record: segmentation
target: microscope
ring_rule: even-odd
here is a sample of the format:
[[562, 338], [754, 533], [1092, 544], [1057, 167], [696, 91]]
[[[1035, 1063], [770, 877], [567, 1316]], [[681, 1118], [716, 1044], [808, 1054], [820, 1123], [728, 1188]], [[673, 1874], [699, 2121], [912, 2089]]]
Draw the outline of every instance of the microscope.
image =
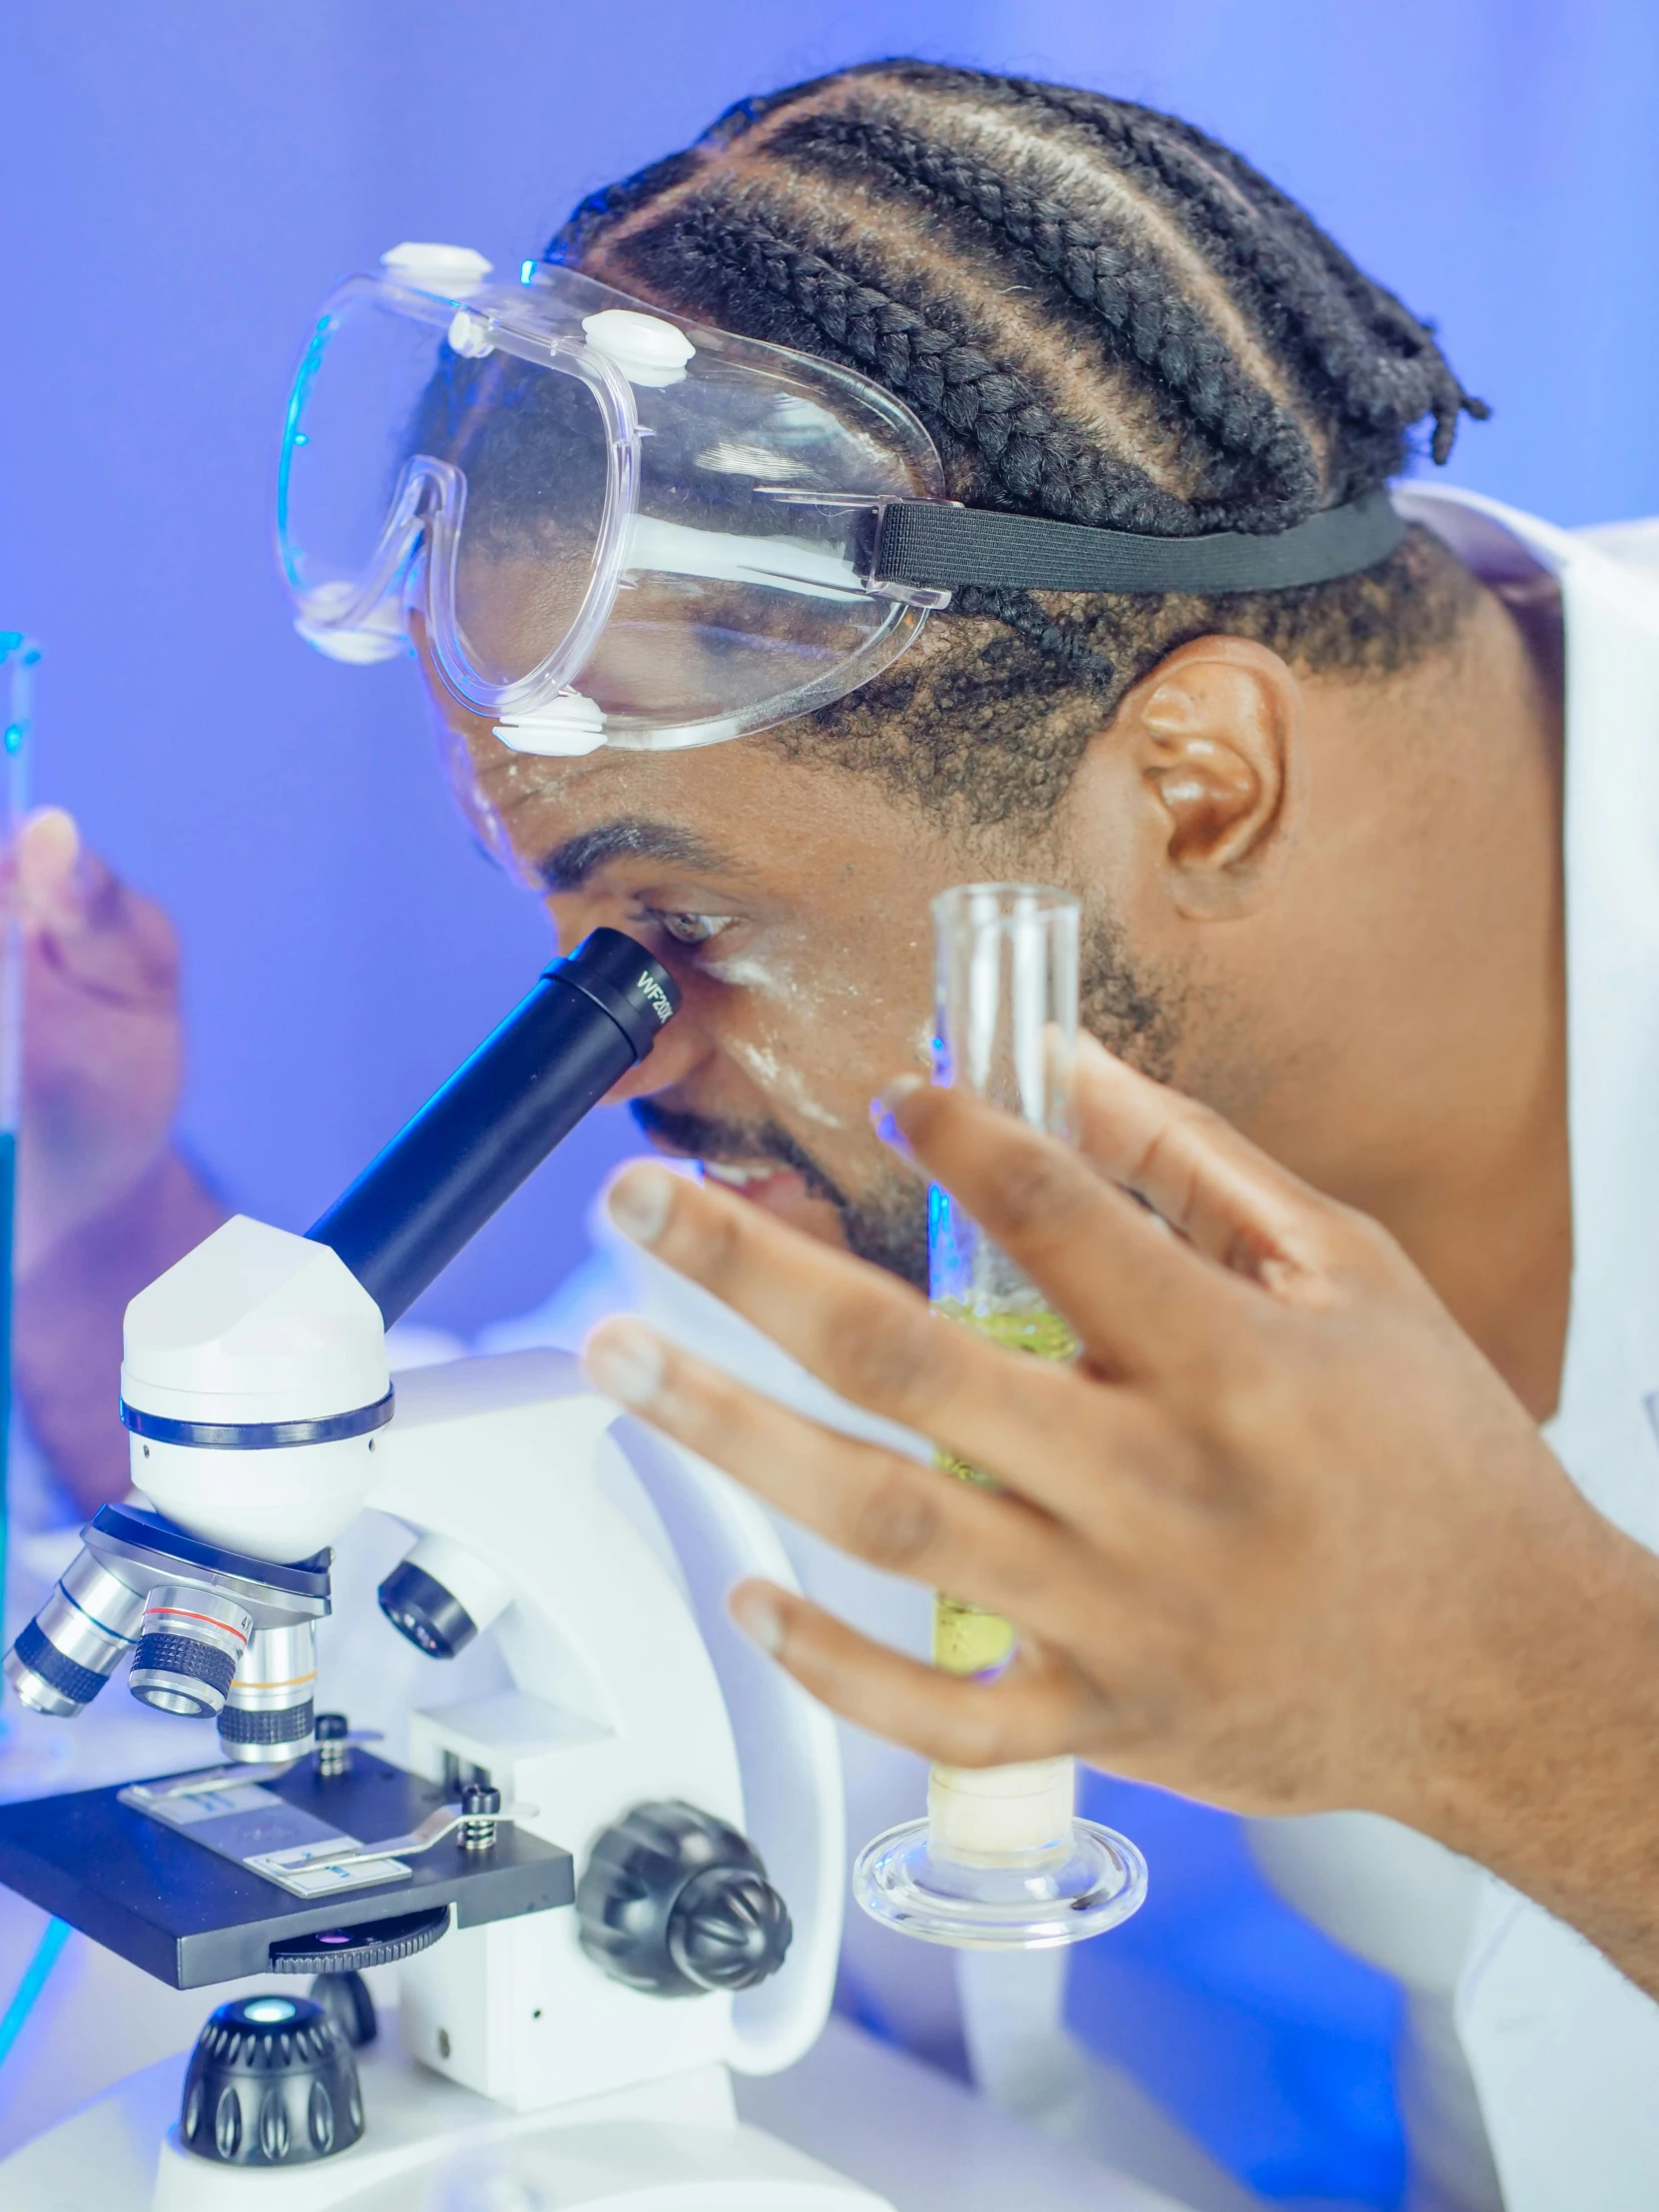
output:
[[[132, 1695], [160, 1712], [216, 1720], [221, 1761], [208, 1769], [0, 1807], [0, 1883], [179, 1989], [276, 1974], [294, 1982], [219, 2004], [193, 2050], [176, 2119], [156, 2143], [155, 2212], [605, 2205], [678, 2212], [885, 2212], [879, 2199], [736, 2116], [730, 2076], [787, 2068], [814, 2044], [830, 2005], [845, 1881], [833, 1726], [727, 1621], [724, 1594], [745, 1573], [794, 1580], [775, 1529], [748, 1496], [596, 1395], [568, 1355], [531, 1351], [388, 1375], [384, 1331], [652, 1041], [679, 1004], [670, 976], [625, 934], [601, 929], [559, 963], [304, 1237], [235, 1217], [131, 1302], [126, 1318], [121, 1409], [141, 1498], [98, 1512], [73, 1563], [3, 1661], [20, 1701], [44, 1715], [81, 1713], [125, 1661]], [[330, 1548], [364, 1508], [404, 1524], [412, 1540], [377, 1592], [386, 1623], [431, 1659], [436, 1701], [411, 1718], [409, 1771], [391, 1764], [316, 1700], [318, 1623], [330, 1613]], [[50, 2204], [106, 2212], [98, 2103], [53, 2132]], [[443, 1663], [493, 1637], [509, 1687], [443, 1704]], [[399, 2049], [377, 2034], [364, 1969], [396, 1964]], [[0, 2167], [0, 2203], [35, 2202], [40, 2143]]]

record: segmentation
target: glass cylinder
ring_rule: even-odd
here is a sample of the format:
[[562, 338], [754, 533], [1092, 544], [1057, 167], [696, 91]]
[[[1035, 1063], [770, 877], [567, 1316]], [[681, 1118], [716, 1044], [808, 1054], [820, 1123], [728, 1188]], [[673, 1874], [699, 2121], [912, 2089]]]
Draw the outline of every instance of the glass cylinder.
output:
[[[924, 1939], [971, 1947], [1046, 1947], [1094, 1935], [1130, 1916], [1144, 1899], [1147, 1869], [1135, 1847], [1113, 1832], [1074, 1817], [1075, 1762], [1065, 1758], [988, 1769], [932, 1768], [926, 1817], [874, 1839], [856, 1861], [854, 1893], [872, 1916]], [[1037, 884], [991, 883], [953, 887], [933, 901], [935, 956], [934, 1081], [957, 1087], [1048, 1133], [1067, 1137], [1071, 1064], [1079, 1022], [1079, 906], [1069, 894]], [[949, 1192], [934, 1185], [929, 1200], [929, 1283], [934, 1313], [1015, 1353], [1065, 1362], [1079, 1350], [1067, 1322]], [[1007, 1620], [947, 1591], [935, 1597], [933, 1657], [940, 1669], [989, 1684], [1014, 1658], [1016, 1634]], [[995, 1488], [991, 1473], [942, 1450], [938, 1466], [955, 1477]]]
[[[988, 883], [952, 887], [933, 901], [935, 963], [934, 1082], [962, 1089], [1053, 1135], [1068, 1135], [1069, 1067], [1077, 1035], [1079, 906], [1075, 897], [1042, 885]], [[934, 1185], [929, 1201], [929, 1291], [935, 1312], [1010, 1349], [1061, 1362], [1074, 1358], [1077, 1348], [1069, 1327], [946, 1189]], [[954, 1673], [984, 1675], [1005, 1665], [1012, 1653], [1013, 1630], [997, 1617], [941, 1592], [935, 1601], [934, 1662]], [[940, 1452], [939, 1463], [966, 1480], [988, 1482], [989, 1476], [965, 1461]]]

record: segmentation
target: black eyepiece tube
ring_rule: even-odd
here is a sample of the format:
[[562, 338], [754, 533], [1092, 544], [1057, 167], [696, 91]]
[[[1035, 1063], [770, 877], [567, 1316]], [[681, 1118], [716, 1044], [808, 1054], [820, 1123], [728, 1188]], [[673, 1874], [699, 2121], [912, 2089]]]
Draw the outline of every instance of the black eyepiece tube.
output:
[[670, 975], [629, 935], [605, 927], [591, 933], [572, 955], [549, 966], [525, 999], [431, 1098], [306, 1235], [333, 1249], [373, 1299], [389, 1327], [619, 1078], [649, 1052], [658, 1030], [679, 1010], [679, 993]]

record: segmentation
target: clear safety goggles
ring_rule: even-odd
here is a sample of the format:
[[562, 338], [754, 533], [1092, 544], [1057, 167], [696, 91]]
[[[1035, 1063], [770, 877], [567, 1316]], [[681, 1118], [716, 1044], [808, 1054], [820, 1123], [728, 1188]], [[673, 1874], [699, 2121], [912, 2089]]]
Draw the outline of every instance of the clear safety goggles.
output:
[[1154, 538], [959, 507], [945, 499], [942, 463], [924, 427], [899, 400], [854, 370], [662, 313], [562, 267], [526, 264], [520, 283], [497, 284], [485, 260], [463, 249], [404, 246], [340, 287], [319, 316], [290, 393], [277, 478], [277, 548], [301, 635], [332, 658], [364, 664], [404, 651], [415, 615], [441, 682], [516, 751], [553, 756], [704, 745], [766, 728], [845, 695], [888, 667], [960, 585], [1118, 591], [1223, 591], [1327, 580], [1382, 559], [1403, 531], [1382, 493], [1275, 535]]

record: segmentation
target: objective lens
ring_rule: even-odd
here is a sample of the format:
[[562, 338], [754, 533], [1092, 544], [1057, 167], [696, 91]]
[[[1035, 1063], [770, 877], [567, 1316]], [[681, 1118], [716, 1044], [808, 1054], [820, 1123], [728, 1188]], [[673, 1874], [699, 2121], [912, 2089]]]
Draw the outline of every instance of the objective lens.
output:
[[83, 1548], [33, 1619], [19, 1635], [4, 1661], [4, 1673], [22, 1703], [44, 1716], [74, 1718], [95, 1698], [135, 1641], [144, 1613], [144, 1596], [129, 1589]]
[[308, 1620], [253, 1631], [219, 1717], [219, 1741], [227, 1759], [257, 1763], [300, 1757], [312, 1747], [314, 1714], [313, 1699], [316, 1671], [314, 1624]]
[[497, 1619], [512, 1597], [508, 1585], [485, 1562], [449, 1538], [430, 1534], [423, 1536], [378, 1587], [377, 1597], [382, 1612], [395, 1628], [428, 1657], [452, 1659]]
[[252, 1616], [225, 1596], [199, 1587], [165, 1585], [150, 1592], [128, 1683], [139, 1702], [186, 1717], [215, 1717], [221, 1714], [252, 1635]]

